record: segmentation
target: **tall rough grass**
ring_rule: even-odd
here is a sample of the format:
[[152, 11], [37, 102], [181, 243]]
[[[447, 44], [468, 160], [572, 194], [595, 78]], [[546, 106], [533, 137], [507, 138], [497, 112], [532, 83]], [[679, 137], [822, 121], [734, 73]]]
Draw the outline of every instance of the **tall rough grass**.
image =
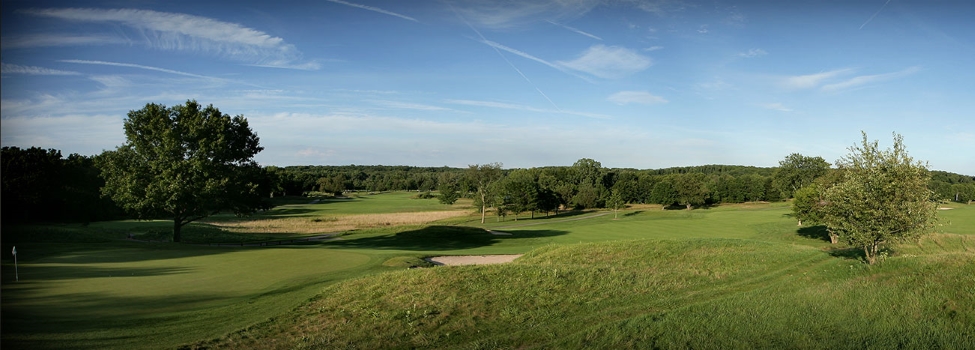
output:
[[318, 298], [286, 317], [199, 346], [218, 348], [704, 348], [966, 348], [975, 334], [975, 256], [892, 257], [874, 268], [812, 248], [741, 240], [660, 241], [648, 240], [543, 247], [508, 265], [435, 268], [406, 271], [356, 279], [326, 289]]

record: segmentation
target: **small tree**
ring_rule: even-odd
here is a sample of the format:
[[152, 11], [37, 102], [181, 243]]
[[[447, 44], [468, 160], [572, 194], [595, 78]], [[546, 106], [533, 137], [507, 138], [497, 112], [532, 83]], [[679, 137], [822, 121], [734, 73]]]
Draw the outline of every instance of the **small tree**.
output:
[[[798, 221], [798, 226], [802, 226], [804, 221], [808, 224], [815, 225], [823, 223], [823, 217], [826, 203], [825, 198], [825, 189], [815, 182], [799, 189], [794, 194], [794, 199], [792, 205], [792, 210], [794, 215]], [[832, 245], [839, 242], [839, 237], [836, 232], [827, 227], [826, 231]]]
[[252, 157], [262, 150], [258, 139], [242, 116], [230, 117], [211, 105], [204, 108], [195, 101], [187, 101], [185, 105], [169, 107], [157, 104], [147, 104], [143, 109], [130, 111], [123, 124], [127, 142], [113, 151], [108, 151], [100, 159], [101, 173], [106, 182], [103, 191], [124, 209], [142, 219], [171, 218], [173, 222], [173, 242], [181, 242], [181, 229], [184, 225], [224, 210], [230, 210], [238, 214], [247, 214], [267, 207], [264, 197], [269, 190], [259, 188], [261, 170]]
[[861, 145], [850, 147], [851, 153], [837, 162], [844, 175], [838, 183], [826, 190], [822, 218], [827, 227], [851, 245], [863, 249], [868, 263], [874, 264], [882, 246], [888, 243], [918, 238], [932, 229], [936, 218], [936, 204], [930, 201], [931, 193], [927, 186], [930, 176], [924, 163], [914, 161], [906, 152], [901, 135], [895, 134], [893, 149], [880, 150], [876, 142], [869, 142], [864, 132]]
[[618, 219], [618, 210], [625, 207], [626, 203], [623, 197], [619, 191], [613, 190], [607, 202], [607, 206], [612, 209], [613, 209], [614, 213], [614, 219]]

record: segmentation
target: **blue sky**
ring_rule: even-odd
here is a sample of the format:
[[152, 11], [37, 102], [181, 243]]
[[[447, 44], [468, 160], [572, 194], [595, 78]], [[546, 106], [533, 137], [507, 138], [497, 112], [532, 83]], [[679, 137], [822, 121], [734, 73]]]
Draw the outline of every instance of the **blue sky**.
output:
[[223, 113], [246, 116], [265, 149], [256, 159], [264, 165], [371, 164], [462, 167], [474, 163], [503, 162], [506, 167], [569, 165], [581, 157], [594, 158], [607, 167], [655, 168], [711, 164], [773, 166], [791, 152], [823, 157], [832, 163], [860, 140], [860, 130], [887, 147], [893, 131], [902, 134], [910, 154], [935, 169], [975, 175], [975, 5], [969, 1], [872, 0], [868, 1], [571, 1], [412, 1], [336, 0], [295, 2], [235, 1], [4, 1], [2, 8], [2, 145], [7, 146], [58, 148], [64, 153], [96, 154], [123, 144], [122, 122], [127, 112], [151, 102], [173, 105], [192, 99], [218, 107]]

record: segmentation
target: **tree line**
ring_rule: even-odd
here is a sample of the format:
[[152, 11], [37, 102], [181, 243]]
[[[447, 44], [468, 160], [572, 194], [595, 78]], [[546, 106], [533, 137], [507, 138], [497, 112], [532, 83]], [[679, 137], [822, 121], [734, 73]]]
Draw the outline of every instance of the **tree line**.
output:
[[[123, 124], [127, 143], [96, 156], [69, 155], [66, 159], [55, 149], [2, 147], [2, 170], [3, 224], [44, 221], [85, 222], [118, 218], [123, 213], [141, 219], [173, 219], [175, 242], [183, 225], [221, 211], [230, 211], [242, 215], [271, 207], [269, 198], [282, 195], [312, 195], [324, 193], [339, 195], [347, 191], [409, 191], [438, 192], [437, 196], [443, 203], [452, 203], [462, 196], [472, 198], [484, 217], [490, 207], [498, 215], [559, 211], [569, 209], [608, 208], [617, 210], [629, 203], [655, 203], [674, 209], [754, 201], [777, 201], [797, 197], [820, 209], [828, 196], [853, 177], [856, 160], [840, 159], [834, 168], [823, 158], [790, 153], [773, 168], [724, 165], [710, 165], [649, 170], [606, 168], [594, 159], [582, 158], [570, 166], [555, 166], [523, 169], [504, 169], [500, 163], [472, 165], [467, 168], [390, 166], [324, 166], [260, 167], [252, 158], [263, 149], [243, 116], [228, 116], [211, 105], [205, 107], [192, 100], [172, 107], [149, 103], [142, 109], [130, 111]], [[921, 165], [918, 179], [923, 180], [925, 200], [969, 202], [975, 199], [975, 177], [945, 172], [931, 172]], [[825, 220], [827, 213], [817, 209], [802, 213], [812, 220]], [[865, 141], [862, 149], [873, 150]]]
[[[711, 165], [657, 169], [604, 168], [597, 160], [582, 158], [570, 166], [552, 166], [522, 169], [504, 169], [498, 164], [475, 165], [470, 168], [354, 165], [340, 166], [266, 166], [255, 172], [252, 183], [259, 184], [261, 197], [311, 195], [316, 193], [339, 194], [349, 191], [407, 191], [432, 192], [448, 204], [461, 197], [474, 198], [478, 206], [484, 200], [489, 208], [501, 208], [500, 215], [557, 211], [571, 209], [612, 208], [614, 196], [626, 204], [658, 204], [678, 208], [758, 201], [779, 201], [794, 197], [799, 189], [837, 171], [821, 158], [793, 154], [786, 157], [778, 166], [769, 168], [731, 165]], [[61, 222], [84, 222], [124, 218], [124, 210], [101, 192], [105, 182], [98, 164], [107, 153], [94, 156], [74, 154], [64, 157], [56, 149], [2, 147], [3, 221], [12, 223], [44, 221]], [[935, 200], [965, 202], [975, 200], [975, 177], [940, 171], [932, 171], [928, 186]], [[471, 168], [496, 167], [497, 177], [486, 190], [484, 199], [479, 199], [476, 181], [471, 178]]]

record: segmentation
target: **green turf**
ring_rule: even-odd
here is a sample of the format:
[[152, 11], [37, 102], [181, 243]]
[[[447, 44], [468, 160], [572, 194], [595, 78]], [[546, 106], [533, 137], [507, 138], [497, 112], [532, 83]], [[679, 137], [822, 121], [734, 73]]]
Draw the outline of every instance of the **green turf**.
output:
[[[785, 203], [726, 206], [689, 211], [663, 211], [659, 207], [622, 211], [619, 219], [596, 212], [513, 218], [481, 225], [477, 213], [428, 226], [390, 227], [357, 231], [338, 240], [310, 244], [264, 248], [213, 248], [171, 243], [137, 243], [121, 241], [128, 232], [166, 232], [168, 222], [120, 222], [3, 228], [2, 328], [4, 347], [41, 349], [50, 348], [171, 348], [205, 339], [233, 340], [246, 335], [260, 338], [260, 345], [278, 338], [285, 348], [312, 343], [335, 334], [298, 327], [324, 299], [352, 300], [365, 306], [359, 312], [375, 312], [375, 325], [362, 316], [347, 321], [366, 330], [342, 339], [363, 345], [361, 337], [375, 336], [385, 321], [401, 325], [390, 329], [401, 346], [495, 347], [628, 347], [626, 340], [638, 335], [660, 340], [658, 345], [679, 344], [695, 332], [727, 332], [730, 325], [707, 329], [706, 320], [715, 317], [745, 328], [752, 323], [730, 322], [755, 316], [741, 310], [753, 309], [764, 318], [779, 308], [791, 310], [785, 315], [739, 336], [786, 334], [767, 343], [744, 343], [740, 347], [774, 347], [785, 343], [812, 344], [786, 331], [807, 315], [825, 315], [808, 338], [818, 340], [831, 331], [851, 338], [883, 323], [837, 331], [831, 324], [856, 321], [857, 317], [902, 319], [907, 316], [936, 322], [935, 327], [889, 326], [889, 332], [920, 332], [931, 335], [919, 338], [950, 343], [952, 338], [937, 334], [972, 334], [934, 311], [941, 310], [972, 324], [971, 300], [960, 296], [975, 286], [970, 268], [975, 248], [975, 206], [951, 205], [955, 209], [940, 211], [943, 232], [916, 244], [896, 246], [883, 266], [868, 268], [856, 260], [856, 252], [828, 252], [829, 242], [815, 228], [797, 228]], [[465, 203], [447, 207], [432, 200], [410, 199], [416, 193], [390, 193], [339, 201], [288, 205], [262, 215], [283, 217], [426, 211], [463, 208]], [[506, 266], [406, 270], [422, 264], [420, 257], [437, 255], [531, 253], [520, 262]], [[414, 331], [419, 311], [426, 319], [443, 300], [458, 305], [455, 314], [436, 308], [437, 315], [454, 314], [448, 322], [424, 332], [420, 343]], [[887, 300], [906, 299], [914, 305], [893, 313], [879, 312], [880, 306], [858, 306], [871, 300], [854, 292], [863, 284]], [[482, 333], [450, 332], [499, 317], [507, 322], [552, 322], [551, 329], [537, 332], [488, 322]], [[626, 288], [651, 270], [667, 273], [669, 283], [680, 287], [662, 292], [644, 284], [642, 295]], [[399, 309], [377, 310], [370, 303], [404, 302], [425, 292], [434, 300]], [[10, 246], [18, 245], [21, 282], [14, 282]], [[634, 250], [627, 259], [619, 259], [621, 249], [635, 244], [670, 248]], [[207, 234], [241, 237], [204, 224], [189, 228]], [[510, 300], [528, 301], [545, 294], [553, 304], [521, 305]], [[469, 289], [459, 294], [436, 288], [459, 285]], [[601, 249], [614, 261], [594, 263]], [[569, 297], [568, 291], [579, 292], [579, 284], [587, 285], [581, 297]], [[483, 228], [506, 232], [511, 236], [489, 235]], [[736, 305], [713, 312], [706, 308], [725, 304]], [[850, 346], [905, 344], [859, 342]], [[916, 295], [906, 286], [923, 285]], [[704, 343], [689, 342], [687, 346], [712, 347]], [[938, 300], [929, 301], [921, 295], [937, 295]], [[441, 341], [460, 333], [460, 340]], [[598, 320], [585, 314], [609, 315]], [[832, 298], [843, 299], [834, 306], [828, 303]], [[643, 260], [661, 260], [651, 267]], [[246, 333], [235, 331], [257, 324]], [[789, 304], [798, 297], [798, 309]], [[301, 306], [317, 295], [315, 303]], [[288, 316], [296, 306], [297, 318]], [[659, 264], [675, 259], [676, 265]]]

